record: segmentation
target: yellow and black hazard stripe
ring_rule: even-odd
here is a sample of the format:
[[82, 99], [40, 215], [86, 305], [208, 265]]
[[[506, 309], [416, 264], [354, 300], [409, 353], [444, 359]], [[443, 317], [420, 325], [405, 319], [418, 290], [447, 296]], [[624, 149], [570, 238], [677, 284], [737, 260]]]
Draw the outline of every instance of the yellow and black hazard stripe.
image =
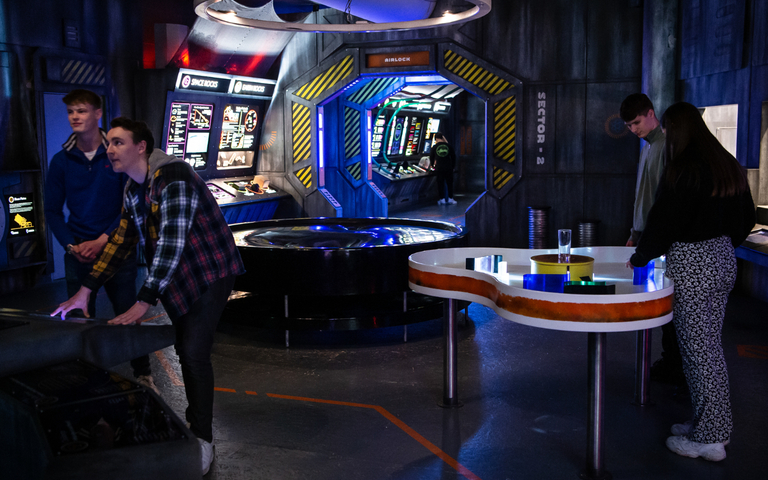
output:
[[344, 148], [345, 154], [345, 158], [349, 159], [361, 153], [361, 145], [360, 122], [361, 114], [358, 110], [349, 107], [345, 107], [344, 137], [345, 139]]
[[348, 101], [361, 105], [391, 86], [400, 79], [396, 77], [394, 78], [381, 78], [373, 79], [347, 98]]
[[104, 85], [106, 80], [106, 66], [98, 63], [84, 61], [71, 59], [63, 59], [61, 65], [61, 75], [60, 80], [65, 83], [84, 85]]
[[313, 100], [327, 90], [331, 88], [347, 76], [352, 73], [354, 65], [354, 57], [349, 55], [317, 76], [311, 81], [300, 87], [295, 93], [296, 96], [306, 100]]
[[295, 102], [292, 107], [292, 132], [293, 162], [294, 164], [309, 158], [311, 151], [311, 131], [310, 108]]
[[496, 190], [500, 190], [514, 177], [514, 173], [508, 171], [496, 166], [493, 166], [493, 185]]
[[312, 184], [312, 166], [310, 165], [299, 170], [294, 173], [299, 180], [307, 189], [311, 188]]
[[513, 96], [498, 102], [494, 103], [494, 136], [493, 140], [494, 150], [494, 155], [498, 158], [508, 163], [514, 163], [516, 156], [516, 98]]
[[514, 86], [512, 84], [464, 57], [451, 50], [446, 50], [444, 54], [444, 64], [446, 69], [452, 73], [492, 95], [497, 95]]
[[356, 181], [360, 180], [362, 176], [362, 162], [355, 162], [355, 163], [348, 165], [346, 168], [351, 177]]

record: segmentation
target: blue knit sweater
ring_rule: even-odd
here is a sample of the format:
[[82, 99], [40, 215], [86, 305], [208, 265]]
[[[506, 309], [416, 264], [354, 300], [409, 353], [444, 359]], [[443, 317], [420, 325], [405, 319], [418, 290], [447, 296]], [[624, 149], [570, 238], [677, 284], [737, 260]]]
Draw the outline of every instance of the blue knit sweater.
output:
[[[88, 160], [84, 153], [77, 148], [75, 134], [71, 135], [61, 150], [52, 158], [46, 178], [45, 187], [45, 216], [49, 227], [61, 245], [76, 244], [76, 239], [93, 240], [104, 234], [109, 235], [119, 224], [122, 202], [123, 189], [128, 177], [114, 171], [106, 153], [107, 142], [106, 133], [102, 130], [102, 142], [92, 160]], [[64, 205], [69, 209], [69, 217], [65, 218]]]

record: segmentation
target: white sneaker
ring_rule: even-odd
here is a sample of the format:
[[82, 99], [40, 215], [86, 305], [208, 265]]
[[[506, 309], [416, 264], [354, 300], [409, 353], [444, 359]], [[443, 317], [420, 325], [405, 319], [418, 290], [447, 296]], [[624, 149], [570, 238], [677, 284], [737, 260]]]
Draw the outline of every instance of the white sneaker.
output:
[[[688, 421], [682, 424], [674, 424], [671, 428], [671, 433], [676, 436], [689, 435], [692, 429], [692, 421]], [[723, 442], [724, 447], [725, 446], [729, 445], [730, 441], [729, 439]]]
[[201, 449], [202, 469], [202, 475], [206, 475], [209, 471], [210, 467], [215, 455], [215, 446], [211, 443], [204, 440], [198, 437]]
[[447, 200], [448, 204], [454, 205], [457, 204], [457, 201], [452, 198], [450, 198]]
[[151, 389], [158, 395], [160, 395], [160, 391], [154, 383], [152, 375], [143, 375], [136, 379], [137, 383], [147, 388]]
[[440, 198], [442, 199], [438, 200], [437, 204], [440, 205], [446, 205], [447, 203], [445, 199], [444, 198]]
[[701, 443], [692, 441], [684, 436], [670, 436], [666, 441], [667, 447], [673, 452], [679, 455], [694, 458], [700, 457], [710, 461], [720, 461], [726, 458], [725, 448], [723, 443]]

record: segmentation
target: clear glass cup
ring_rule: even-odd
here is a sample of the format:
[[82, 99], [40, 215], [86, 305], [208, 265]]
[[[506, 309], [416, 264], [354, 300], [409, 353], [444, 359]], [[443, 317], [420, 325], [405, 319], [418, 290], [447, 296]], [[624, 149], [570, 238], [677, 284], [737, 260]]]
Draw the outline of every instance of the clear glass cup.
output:
[[571, 229], [558, 229], [558, 247], [559, 251], [558, 260], [559, 263], [568, 263], [570, 260], [571, 238], [572, 238]]

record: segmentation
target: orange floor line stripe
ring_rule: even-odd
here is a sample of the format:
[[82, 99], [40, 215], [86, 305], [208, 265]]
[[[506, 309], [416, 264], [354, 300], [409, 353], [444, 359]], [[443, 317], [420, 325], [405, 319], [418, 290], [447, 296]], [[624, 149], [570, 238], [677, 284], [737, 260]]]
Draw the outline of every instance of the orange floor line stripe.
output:
[[237, 393], [235, 389], [226, 388], [214, 387], [214, 391], [228, 392], [233, 393]]
[[292, 396], [276, 394], [268, 393], [266, 394], [268, 397], [285, 399], [329, 404], [338, 405], [375, 409], [376, 406], [365, 404], [354, 403], [337, 401], [317, 399], [305, 397]]
[[754, 345], [737, 345], [737, 351], [739, 356], [743, 357], [761, 359], [768, 359], [768, 346]]
[[481, 480], [480, 478], [457, 461], [392, 414], [382, 407], [374, 405], [318, 399], [267, 393], [267, 397], [293, 400], [306, 401], [319, 403], [367, 408], [374, 409], [403, 431], [462, 475], [471, 480]]
[[176, 374], [162, 351], [156, 351], [155, 354], [166, 372], [174, 385], [179, 386], [184, 386], [184, 385]]
[[375, 409], [383, 416], [421, 444], [453, 468], [459, 473], [469, 479], [474, 480], [480, 480], [480, 478], [447, 454], [435, 445], [422, 436], [417, 432], [382, 407], [376, 406]]
[[259, 395], [255, 392], [249, 391], [245, 391], [246, 394], [251, 395]]

